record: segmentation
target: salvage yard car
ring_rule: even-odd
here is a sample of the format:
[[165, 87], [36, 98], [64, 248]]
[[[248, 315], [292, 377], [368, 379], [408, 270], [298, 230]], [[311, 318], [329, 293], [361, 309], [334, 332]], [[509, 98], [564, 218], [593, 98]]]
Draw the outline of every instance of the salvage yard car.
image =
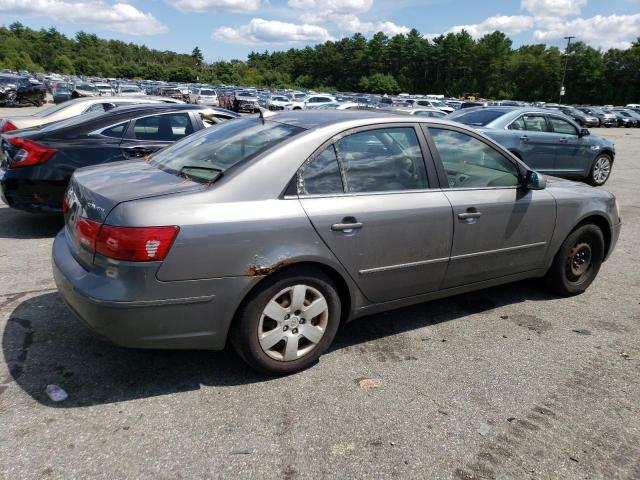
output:
[[468, 125], [473, 126], [505, 147], [513, 154], [535, 170], [553, 175], [584, 180], [595, 186], [602, 186], [610, 176], [615, 154], [614, 145], [606, 139], [590, 134], [589, 130], [580, 127], [570, 119], [558, 112], [526, 107], [496, 107], [476, 107], [457, 111], [450, 115], [449, 119]]
[[526, 278], [541, 277], [560, 295], [580, 294], [590, 285], [617, 242], [621, 223], [615, 196], [603, 190], [560, 179], [545, 179], [492, 140], [465, 126], [441, 120], [362, 111], [315, 111], [281, 112], [241, 118], [196, 133], [150, 157], [148, 162], [130, 161], [81, 169], [74, 174], [66, 195], [65, 227], [53, 241], [53, 274], [60, 293], [73, 312], [101, 337], [127, 347], [223, 349], [228, 339], [248, 365], [267, 374], [287, 374], [311, 366], [331, 344], [340, 324], [357, 317]]
[[116, 108], [106, 113], [99, 111], [51, 124], [41, 129], [21, 130], [0, 136], [0, 185], [2, 198], [6, 204], [13, 208], [34, 212], [62, 212], [64, 192], [75, 169], [87, 166], [133, 158], [140, 159], [200, 129], [238, 116], [233, 111], [181, 104], [149, 103]]
[[17, 105], [31, 105], [40, 106], [44, 104], [46, 96], [46, 88], [43, 84], [33, 83], [26, 77], [7, 74], [0, 74], [0, 105], [14, 106]]

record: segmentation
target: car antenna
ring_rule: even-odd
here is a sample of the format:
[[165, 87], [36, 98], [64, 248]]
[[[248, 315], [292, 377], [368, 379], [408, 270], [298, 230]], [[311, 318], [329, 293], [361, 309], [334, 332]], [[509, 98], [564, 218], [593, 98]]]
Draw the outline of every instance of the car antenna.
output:
[[263, 124], [265, 124], [266, 119], [276, 115], [276, 113], [272, 111], [267, 110], [261, 107], [258, 108], [259, 116]]

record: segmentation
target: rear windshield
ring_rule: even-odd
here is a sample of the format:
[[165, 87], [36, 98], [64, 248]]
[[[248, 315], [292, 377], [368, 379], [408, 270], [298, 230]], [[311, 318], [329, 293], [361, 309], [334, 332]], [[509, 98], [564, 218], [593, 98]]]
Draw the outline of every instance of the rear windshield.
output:
[[220, 174], [240, 162], [257, 156], [270, 148], [303, 131], [300, 127], [268, 121], [264, 122], [259, 118], [246, 118], [232, 121], [208, 128], [189, 136], [152, 156], [150, 163], [161, 169], [177, 175], [183, 175], [198, 181], [209, 182], [215, 179]]
[[481, 109], [479, 110], [471, 111], [459, 114], [451, 119], [467, 125], [480, 126], [485, 126], [503, 115], [506, 112], [495, 110]]
[[217, 93], [213, 90], [206, 90], [202, 89], [204, 90], [200, 90], [200, 95], [211, 96], [215, 96], [216, 94]]

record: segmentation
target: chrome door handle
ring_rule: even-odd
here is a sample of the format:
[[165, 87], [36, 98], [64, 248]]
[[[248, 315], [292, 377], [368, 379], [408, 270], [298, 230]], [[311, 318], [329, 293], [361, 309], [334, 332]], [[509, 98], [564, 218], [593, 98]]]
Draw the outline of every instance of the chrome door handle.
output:
[[529, 139], [529, 137], [525, 135], [524, 135], [520, 137], [520, 141], [521, 140], [525, 142], [527, 142]]
[[463, 220], [465, 219], [469, 219], [478, 218], [483, 215], [482, 214], [481, 212], [464, 212], [466, 213], [462, 213], [458, 214], [458, 218]]
[[363, 227], [363, 223], [359, 222], [356, 222], [352, 223], [338, 223], [331, 225], [331, 230], [334, 231], [344, 231], [360, 229]]
[[559, 141], [561, 143], [567, 143], [568, 141], [568, 139], [563, 137], [564, 138], [560, 138]]

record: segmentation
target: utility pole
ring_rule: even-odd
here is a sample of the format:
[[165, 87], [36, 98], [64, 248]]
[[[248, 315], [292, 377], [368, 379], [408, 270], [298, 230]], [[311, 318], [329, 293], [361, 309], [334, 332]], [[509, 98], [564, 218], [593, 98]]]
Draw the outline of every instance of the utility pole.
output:
[[562, 103], [562, 97], [565, 93], [565, 86], [564, 86], [569, 56], [569, 51], [571, 40], [575, 38], [575, 36], [568, 36], [563, 38], [567, 40], [567, 47], [565, 51], [565, 61], [562, 78], [561, 87], [559, 95], [559, 103]]

